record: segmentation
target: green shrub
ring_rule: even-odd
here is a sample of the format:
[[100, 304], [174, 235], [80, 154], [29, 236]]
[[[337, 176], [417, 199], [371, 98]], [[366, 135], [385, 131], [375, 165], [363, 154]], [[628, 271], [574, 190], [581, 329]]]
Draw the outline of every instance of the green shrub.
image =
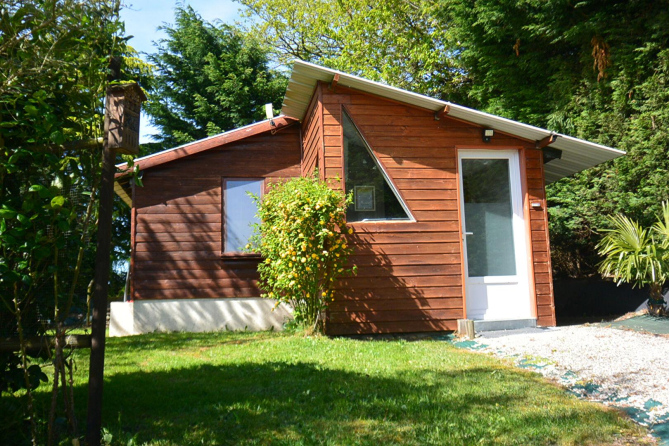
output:
[[329, 302], [334, 299], [334, 283], [339, 276], [355, 272], [355, 267], [347, 266], [347, 261], [352, 249], [347, 242], [344, 234], [353, 232], [346, 226], [345, 215], [346, 209], [351, 200], [339, 189], [331, 189], [326, 183], [315, 178], [297, 178], [270, 186], [269, 191], [261, 198], [255, 197], [258, 207], [258, 213], [261, 223], [255, 225], [255, 231], [248, 249], [262, 253], [263, 260], [258, 266], [261, 287], [266, 293], [262, 296], [292, 305], [295, 321], [307, 329], [324, 331], [324, 314]]
[[662, 203], [663, 214], [651, 228], [643, 228], [637, 222], [623, 215], [609, 216], [614, 228], [601, 230], [605, 235], [597, 246], [600, 255], [606, 257], [599, 265], [599, 272], [606, 277], [611, 277], [618, 283], [626, 282], [639, 287], [649, 286], [650, 293], [649, 306], [651, 313], [660, 313], [663, 303], [662, 288], [668, 279], [668, 203]]

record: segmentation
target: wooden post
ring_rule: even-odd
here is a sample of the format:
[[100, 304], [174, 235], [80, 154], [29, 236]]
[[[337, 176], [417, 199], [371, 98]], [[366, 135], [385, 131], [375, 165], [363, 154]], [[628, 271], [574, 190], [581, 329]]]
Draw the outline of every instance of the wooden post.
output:
[[102, 175], [99, 193], [99, 209], [97, 243], [94, 279], [95, 287], [93, 291], [88, 404], [86, 438], [86, 443], [90, 446], [99, 446], [101, 438], [105, 339], [110, 261], [114, 182], [116, 152], [129, 153], [137, 153], [139, 138], [139, 106], [146, 97], [137, 84], [114, 85], [107, 90], [105, 111]]
[[101, 433], [105, 338], [107, 307], [107, 299], [110, 261], [113, 196], [113, 185], [114, 179], [116, 150], [109, 148], [105, 141], [103, 152], [103, 161], [101, 183], [99, 191], [99, 211], [94, 280], [95, 285], [93, 295], [89, 382], [86, 442], [89, 446], [99, 446]]
[[474, 339], [475, 335], [474, 320], [464, 319], [457, 320], [458, 325], [458, 329], [457, 331], [458, 335], [467, 337], [469, 339]]
[[[38, 353], [46, 351], [55, 345], [56, 339], [52, 337], [31, 337], [27, 338], [24, 338], [24, 348], [32, 353]], [[90, 336], [86, 335], [66, 335], [63, 339], [64, 346], [75, 349], [90, 348]], [[18, 338], [0, 338], [0, 353], [15, 352], [20, 351], [21, 345]]]

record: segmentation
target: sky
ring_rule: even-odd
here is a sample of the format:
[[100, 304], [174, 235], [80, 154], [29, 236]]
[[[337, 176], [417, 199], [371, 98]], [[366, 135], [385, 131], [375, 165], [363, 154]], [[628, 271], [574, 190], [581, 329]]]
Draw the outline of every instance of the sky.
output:
[[[152, 42], [157, 41], [166, 35], [157, 28], [165, 23], [170, 24], [174, 22], [174, 10], [177, 2], [173, 0], [126, 0], [120, 14], [125, 26], [126, 35], [134, 36], [128, 43], [140, 53], [151, 53], [156, 50]], [[211, 22], [218, 20], [227, 23], [233, 23], [241, 18], [239, 12], [241, 5], [230, 0], [182, 0], [180, 4], [189, 5], [205, 20]], [[157, 129], [150, 125], [148, 117], [143, 114], [140, 121], [140, 143], [152, 142], [150, 135], [158, 133]]]

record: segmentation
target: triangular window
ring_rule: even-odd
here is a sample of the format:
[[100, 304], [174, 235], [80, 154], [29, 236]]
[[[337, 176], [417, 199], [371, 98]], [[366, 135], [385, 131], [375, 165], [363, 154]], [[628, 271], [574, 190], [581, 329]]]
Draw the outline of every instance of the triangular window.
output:
[[407, 208], [390, 182], [380, 164], [347, 113], [343, 111], [344, 157], [344, 163], [345, 189], [347, 194], [352, 192], [354, 201], [347, 210], [347, 222], [385, 220], [411, 220]]

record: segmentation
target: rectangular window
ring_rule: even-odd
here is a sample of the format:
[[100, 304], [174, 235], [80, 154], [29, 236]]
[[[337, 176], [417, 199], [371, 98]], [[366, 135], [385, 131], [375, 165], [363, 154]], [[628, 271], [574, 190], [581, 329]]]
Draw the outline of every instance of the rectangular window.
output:
[[223, 251], [225, 254], [238, 253], [242, 253], [253, 231], [251, 224], [259, 222], [256, 216], [257, 207], [249, 193], [253, 194], [257, 196], [262, 196], [264, 181], [263, 179], [223, 179], [222, 190], [223, 188], [223, 226], [222, 230], [223, 240]]

